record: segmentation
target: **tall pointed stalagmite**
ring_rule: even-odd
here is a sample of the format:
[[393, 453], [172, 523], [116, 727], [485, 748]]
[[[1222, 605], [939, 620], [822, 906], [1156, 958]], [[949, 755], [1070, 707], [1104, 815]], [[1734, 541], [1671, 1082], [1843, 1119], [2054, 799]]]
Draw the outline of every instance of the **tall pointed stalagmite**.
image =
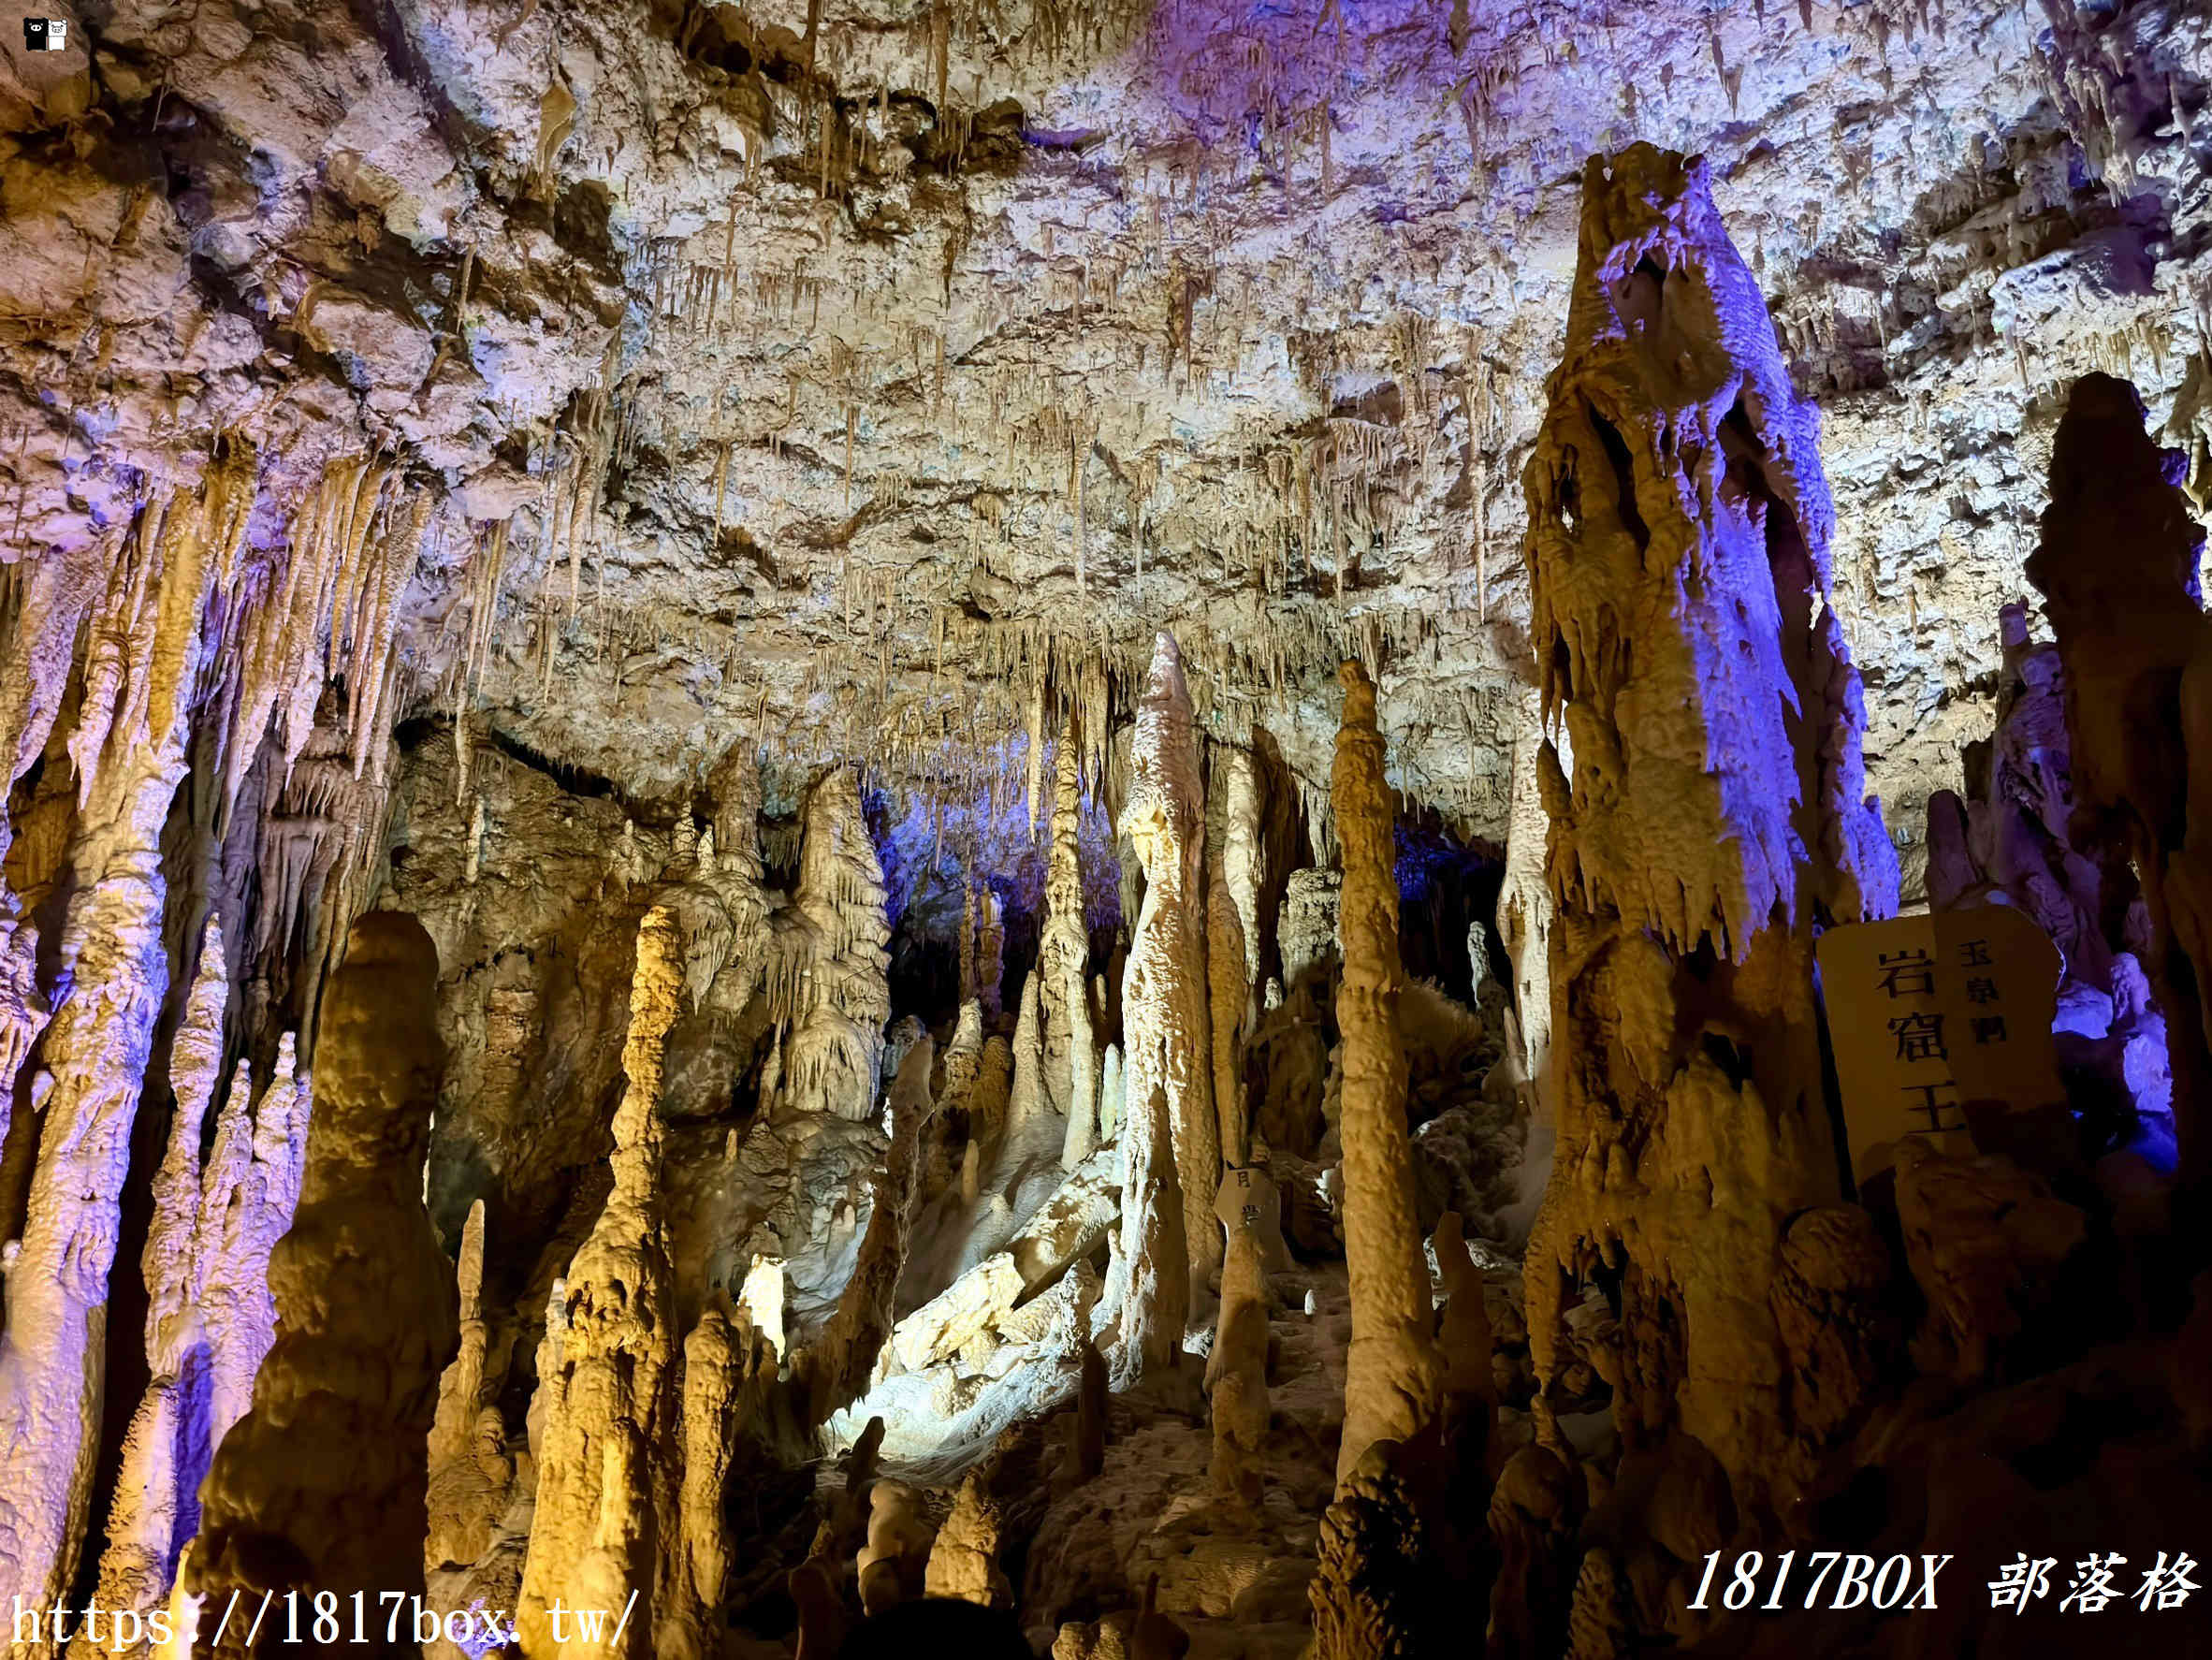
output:
[[1137, 717], [1121, 830], [1134, 844], [1146, 881], [1124, 973], [1125, 1099], [1133, 1119], [1157, 1090], [1164, 1092], [1193, 1296], [1203, 1296], [1220, 1266], [1222, 1240], [1212, 1211], [1222, 1171], [1219, 1134], [1214, 1101], [1206, 965], [1203, 813], [1190, 699], [1176, 641], [1161, 631]]
[[1039, 944], [1038, 975], [1044, 1025], [1045, 1084], [1054, 1105], [1069, 1117], [1062, 1166], [1072, 1170], [1097, 1144], [1098, 1057], [1087, 993], [1088, 936], [1080, 852], [1081, 779], [1078, 764], [1080, 735], [1071, 710], [1057, 746], [1046, 894], [1046, 914]]
[[[2182, 457], [2161, 447], [2146, 433], [2144, 403], [2131, 384], [2095, 372], [2074, 383], [2053, 446], [2049, 503], [2026, 574], [2044, 594], [2064, 669], [2076, 822], [2102, 831], [2107, 861], [2133, 866], [2153, 920], [2152, 948], [2146, 962], [2166, 1015], [2180, 1187], [2200, 1201], [2212, 1195], [2212, 1123], [2205, 1094], [2212, 1086], [2212, 630], [2197, 592], [2205, 537], [2177, 483]], [[2201, 1256], [2212, 1254], [2212, 1225], [2201, 1203], [2177, 1205]]]
[[[1791, 1458], [1784, 1357], [1769, 1302], [1783, 1226], [1794, 1212], [1835, 1199], [1840, 1172], [1822, 1087], [1812, 973], [1814, 925], [1894, 910], [1896, 865], [1877, 813], [1861, 796], [1861, 690], [1826, 597], [1832, 510], [1817, 454], [1815, 412], [1797, 398], [1757, 286], [1719, 223], [1703, 163], [1639, 145], [1586, 167], [1579, 254], [1562, 361], [1526, 478], [1536, 651], [1548, 717], [1564, 717], [1576, 773], [1571, 785], [1550, 745], [1537, 756], [1550, 826], [1552, 1042], [1557, 1054], [1558, 1152], [1526, 1256], [1527, 1319], [1539, 1382], [1558, 1375], [1563, 1289], [1605, 1263], [1617, 1273], [1623, 1386], [1613, 1409], [1631, 1446], [1680, 1430], [1706, 1444], [1734, 1480], [1736, 1504], [1754, 1514]], [[1539, 1392], [1538, 1435], [1555, 1453], [1566, 1450]]]
[[[185, 768], [188, 712], [199, 690], [204, 645], [202, 612], [217, 572], [227, 569], [253, 498], [252, 467], [241, 454], [211, 470], [199, 496], [170, 492], [146, 504], [90, 620], [77, 728], [69, 741], [80, 810], [70, 860], [78, 884], [61, 927], [60, 956], [69, 986], [47, 1030], [41, 1062], [50, 1080], [22, 1236], [7, 1278], [5, 1335], [0, 1337], [0, 1597], [51, 1605], [71, 1584], [90, 1493], [105, 1358], [106, 1309], [133, 1122], [169, 974], [161, 922], [167, 889], [160, 864], [161, 830]], [[21, 1011], [0, 1014], [12, 1031]]]
[[1404, 974], [1399, 954], [1393, 802], [1384, 773], [1384, 745], [1376, 722], [1375, 688], [1358, 663], [1340, 666], [1345, 701], [1332, 780], [1332, 797], [1344, 869], [1339, 927], [1345, 967], [1335, 1006], [1341, 1036], [1344, 1227], [1352, 1306], [1352, 1334], [1346, 1361], [1346, 1415], [1336, 1466], [1340, 1486], [1375, 1441], [1406, 1441], [1434, 1416], [1441, 1396], [1443, 1366], [1433, 1343], [1432, 1304], [1416, 1202], [1406, 1112], [1407, 1069], [1398, 1027], [1397, 1002]]
[[876, 1111], [884, 1028], [890, 1013], [885, 894], [881, 866], [866, 828], [857, 780], [850, 767], [839, 766], [818, 779], [807, 796], [794, 911], [808, 933], [800, 951], [800, 981], [783, 993], [793, 1022], [784, 1053], [784, 1085], [792, 1110], [865, 1120]]
[[199, 1315], [198, 1227], [201, 1194], [200, 1142], [205, 1115], [221, 1076], [227, 983], [220, 926], [211, 916], [201, 941], [199, 966], [172, 1044], [169, 1071], [175, 1105], [168, 1145], [153, 1185], [153, 1216], [141, 1259], [149, 1299], [145, 1328], [149, 1384], [126, 1434], [95, 1599], [101, 1608], [149, 1612], [166, 1603], [182, 1548], [192, 1534], [197, 1506], [189, 1500], [206, 1469], [191, 1456], [206, 1427], [193, 1422], [195, 1405], [204, 1397], [209, 1358]]
[[537, 1502], [515, 1627], [524, 1654], [551, 1656], [557, 1650], [548, 1611], [557, 1597], [568, 1608], [603, 1606], [610, 1574], [620, 1582], [616, 1607], [633, 1590], [641, 1594], [626, 1635], [624, 1654], [650, 1654], [667, 1599], [662, 1594], [675, 1536], [676, 1434], [674, 1289], [660, 1187], [663, 1132], [659, 1112], [665, 1037], [677, 1011], [683, 983], [682, 940], [671, 913], [655, 908], [640, 925], [623, 1063], [627, 1085], [614, 1118], [613, 1187], [596, 1225], [570, 1265], [557, 1371], [540, 1381], [545, 1423], [538, 1448]]
[[444, 1057], [434, 1011], [438, 959], [428, 935], [411, 916], [373, 911], [353, 925], [344, 964], [329, 982], [316, 1060], [316, 1096], [296, 1217], [269, 1258], [269, 1277], [282, 1332], [255, 1376], [252, 1407], [224, 1439], [202, 1491], [202, 1524], [179, 1574], [179, 1612], [189, 1596], [200, 1614], [196, 1653], [245, 1654], [245, 1631], [234, 1620], [214, 1645], [214, 1627], [233, 1591], [254, 1605], [264, 1592], [420, 1593], [429, 1445], [440, 1375], [458, 1346], [454, 1280], [421, 1201], [422, 1168]]

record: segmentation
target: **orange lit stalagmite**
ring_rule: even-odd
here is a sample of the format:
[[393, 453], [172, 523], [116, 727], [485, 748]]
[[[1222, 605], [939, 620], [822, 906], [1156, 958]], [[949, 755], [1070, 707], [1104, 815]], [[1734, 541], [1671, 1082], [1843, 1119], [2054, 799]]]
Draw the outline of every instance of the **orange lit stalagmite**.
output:
[[243, 1622], [232, 1622], [214, 1643], [221, 1610], [235, 1590], [255, 1604], [263, 1592], [417, 1593], [422, 1589], [429, 1449], [440, 1376], [458, 1346], [453, 1270], [438, 1245], [421, 1201], [423, 1161], [444, 1056], [434, 1013], [435, 950], [414, 918], [374, 911], [354, 925], [344, 963], [328, 986], [316, 1060], [315, 1098], [297, 1216], [269, 1261], [281, 1333], [255, 1377], [251, 1408], [224, 1439], [202, 1492], [202, 1524], [179, 1573], [179, 1637], [184, 1630], [183, 1598], [197, 1604], [196, 1653], [245, 1654]]
[[659, 1112], [664, 1041], [677, 1013], [683, 983], [682, 940], [671, 913], [657, 908], [641, 924], [622, 1059], [626, 1086], [614, 1121], [613, 1187], [599, 1219], [568, 1269], [562, 1334], [556, 1372], [538, 1380], [544, 1425], [539, 1444], [537, 1505], [517, 1614], [517, 1634], [525, 1655], [552, 1655], [559, 1649], [549, 1610], [558, 1598], [569, 1608], [619, 1608], [637, 1592], [637, 1614], [625, 1629], [623, 1654], [653, 1653], [657, 1623], [668, 1614], [663, 1590], [676, 1542], [677, 1344], [666, 1222], [661, 1192], [663, 1133]]
[[[1832, 511], [1818, 458], [1813, 411], [1796, 398], [1758, 288], [1718, 221], [1702, 163], [1640, 145], [1588, 166], [1566, 343], [1526, 480], [1535, 619], [1547, 716], [1571, 737], [1572, 779], [1550, 745], [1538, 754], [1549, 834], [1557, 1155], [1525, 1260], [1526, 1315], [1540, 1387], [1560, 1375], [1563, 1289], [1605, 1269], [1619, 1275], [1620, 1370], [1613, 1416], [1631, 1449], [1678, 1432], [1710, 1449], [1747, 1515], [1783, 1505], [1802, 1471], [1784, 1345], [1771, 1308], [1783, 1229], [1795, 1213], [1837, 1198], [1840, 1165], [1822, 1085], [1811, 957], [1815, 924], [1885, 913], [1895, 905], [1895, 857], [1861, 792], [1859, 683], [1826, 597]], [[1541, 1441], [1566, 1449], [1541, 1387], [1535, 1405]]]
[[1433, 1340], [1432, 1303], [1415, 1201], [1411, 1148], [1406, 1124], [1407, 1070], [1398, 1027], [1397, 1003], [1404, 974], [1399, 954], [1392, 797], [1384, 777], [1384, 744], [1376, 725], [1375, 688], [1360, 665], [1348, 662], [1339, 669], [1345, 700], [1332, 776], [1332, 800], [1345, 870], [1339, 922], [1345, 969], [1336, 1005], [1342, 1041], [1345, 1239], [1352, 1304], [1352, 1332], [1346, 1364], [1345, 1423], [1335, 1467], [1340, 1489], [1370, 1448], [1379, 1441], [1405, 1441], [1433, 1419], [1442, 1397], [1443, 1365]]

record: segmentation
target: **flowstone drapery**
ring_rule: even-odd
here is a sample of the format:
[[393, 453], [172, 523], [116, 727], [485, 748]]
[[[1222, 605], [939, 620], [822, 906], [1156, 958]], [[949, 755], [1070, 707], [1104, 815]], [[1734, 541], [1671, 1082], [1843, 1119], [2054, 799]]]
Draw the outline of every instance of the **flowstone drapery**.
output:
[[[1639, 144], [1585, 168], [1581, 240], [1564, 355], [1526, 480], [1536, 636], [1547, 717], [1564, 717], [1576, 771], [1570, 782], [1550, 747], [1537, 757], [1551, 825], [1546, 872], [1556, 904], [1551, 961], [1559, 1143], [1524, 1270], [1530, 1346], [1542, 1384], [1559, 1376], [1562, 1287], [1606, 1266], [1621, 1274], [1619, 1425], [1632, 1447], [1678, 1428], [1712, 1449], [1748, 1507], [1783, 1504], [1794, 1473], [1783, 1350], [1769, 1303], [1782, 1229], [1792, 1213], [1836, 1198], [1839, 1163], [1825, 1103], [1811, 983], [1814, 924], [1886, 913], [1895, 904], [1895, 863], [1876, 815], [1861, 800], [1859, 684], [1826, 598], [1832, 513], [1817, 455], [1814, 412], [1796, 398], [1759, 291], [1713, 210], [1705, 165]], [[1543, 1443], [1564, 1448], [1541, 1391], [1535, 1405]]]

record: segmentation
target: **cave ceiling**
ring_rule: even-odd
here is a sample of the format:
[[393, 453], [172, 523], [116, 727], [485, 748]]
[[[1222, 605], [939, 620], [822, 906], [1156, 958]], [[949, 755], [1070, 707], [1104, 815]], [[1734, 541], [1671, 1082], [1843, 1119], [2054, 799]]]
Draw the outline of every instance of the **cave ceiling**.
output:
[[1128, 6], [545, 3], [172, 6], [124, 0], [56, 62], [8, 51], [0, 414], [20, 537], [63, 548], [115, 533], [147, 478], [186, 477], [218, 443], [256, 446], [255, 546], [269, 546], [330, 457], [378, 454], [433, 516], [400, 614], [392, 706], [404, 716], [466, 716], [511, 750], [646, 805], [678, 795], [749, 735], [774, 765], [859, 756], [886, 778], [968, 775], [1027, 722], [1040, 678], [1128, 707], [1159, 626], [1176, 631], [1211, 730], [1263, 728], [1309, 787], [1325, 781], [1339, 656], [1376, 668], [1393, 784], [1467, 836], [1504, 838], [1513, 737], [1535, 719], [1521, 481], [1564, 327], [1583, 163], [1638, 138], [1710, 157], [1719, 209], [1768, 298], [1799, 389], [1817, 400], [1837, 511], [1833, 601], [1867, 683], [1869, 774], [1913, 881], [1924, 797], [1955, 781], [1962, 735], [1986, 728], [2001, 603], [2016, 597], [2061, 386], [2091, 366], [2127, 372], [2183, 435], [2205, 418], [2211, 188], [2189, 152], [2205, 107], [2205, 7], [2159, 7], [2157, 30], [2033, 5], [1361, 4]]

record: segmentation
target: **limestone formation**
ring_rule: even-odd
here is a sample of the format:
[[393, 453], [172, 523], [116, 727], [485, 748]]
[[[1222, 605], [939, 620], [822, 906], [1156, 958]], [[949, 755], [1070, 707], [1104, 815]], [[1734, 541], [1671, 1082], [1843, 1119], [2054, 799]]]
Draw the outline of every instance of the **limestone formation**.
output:
[[1116, 1389], [1126, 1388], [1144, 1375], [1176, 1363], [1192, 1296], [1187, 1253], [1182, 1235], [1186, 1211], [1174, 1158], [1165, 1085], [1155, 1085], [1147, 1100], [1132, 1113], [1121, 1134], [1121, 1220], [1099, 1312], [1100, 1331], [1111, 1328], [1110, 1371]]
[[1222, 1153], [1213, 1096], [1204, 917], [1203, 799], [1199, 782], [1190, 699], [1176, 642], [1164, 631], [1158, 636], [1132, 744], [1129, 786], [1121, 823], [1144, 868], [1142, 909], [1134, 924], [1123, 987], [1125, 1101], [1142, 1105], [1159, 1092], [1166, 1107], [1190, 1293], [1203, 1295], [1218, 1270], [1220, 1245], [1209, 1198], [1218, 1187]]
[[198, 1421], [209, 1369], [209, 1347], [197, 1306], [204, 1274], [199, 1223], [202, 1209], [201, 1128], [220, 1078], [227, 984], [220, 927], [211, 917], [200, 944], [199, 966], [170, 1050], [170, 1079], [175, 1103], [167, 1150], [153, 1185], [153, 1215], [141, 1260], [148, 1294], [145, 1343], [150, 1382], [127, 1431], [95, 1594], [100, 1607], [145, 1617], [166, 1604], [180, 1553], [194, 1528], [191, 1499], [205, 1470], [204, 1426]]
[[[2182, 1190], [2194, 1198], [2212, 1191], [2212, 1140], [2200, 1105], [2212, 1085], [2212, 865], [2202, 851], [2212, 816], [2212, 627], [2203, 614], [2199, 584], [2205, 538], [2181, 488], [2182, 457], [2161, 448], [2145, 431], [2143, 403], [2132, 384], [2095, 372], [2074, 382], [2051, 452], [2049, 502], [2026, 574], [2043, 593], [2065, 673], [2065, 706], [2073, 765], [2070, 779], [2079, 822], [2097, 829], [2107, 864], [2125, 864], [2141, 882], [2152, 924], [2147, 968], [2164, 1013], [2175, 1085], [2173, 1100]], [[2206, 1225], [2203, 1204], [2191, 1204], [2186, 1228], [2200, 1239]]]
[[1341, 873], [1334, 870], [1307, 868], [1291, 871], [1287, 879], [1277, 927], [1285, 986], [1293, 989], [1314, 969], [1332, 968], [1338, 960], [1338, 917]]
[[873, 1182], [871, 1213], [849, 1278], [823, 1330], [795, 1366], [810, 1428], [861, 1395], [894, 1327], [894, 1298], [909, 1250], [921, 1138], [934, 1109], [928, 1086], [934, 1061], [934, 1044], [925, 1036], [906, 1056], [890, 1092], [891, 1143]]
[[446, 1564], [475, 1564], [488, 1550], [493, 1532], [507, 1505], [514, 1468], [504, 1450], [505, 1427], [488, 1384], [491, 1334], [483, 1305], [486, 1212], [481, 1199], [472, 1206], [464, 1229], [458, 1265], [459, 1349], [442, 1378], [429, 1440], [428, 1490], [429, 1531], [424, 1552], [426, 1573], [433, 1573]]
[[737, 1431], [733, 1417], [746, 1363], [729, 1310], [710, 1303], [685, 1340], [681, 1407], [683, 1452], [677, 1506], [677, 1566], [671, 1578], [672, 1609], [663, 1631], [664, 1652], [685, 1656], [711, 1656], [720, 1650], [715, 1629], [735, 1558], [725, 1507]]
[[865, 823], [857, 783], [849, 768], [836, 768], [818, 779], [807, 796], [800, 868], [793, 909], [800, 937], [783, 948], [792, 979], [777, 991], [792, 1025], [782, 1064], [789, 1112], [827, 1113], [856, 1121], [875, 1115], [884, 1027], [890, 1016], [882, 871]]
[[[1770, 1298], [1783, 1228], [1794, 1212], [1836, 1200], [1839, 1178], [1811, 998], [1814, 925], [1885, 913], [1895, 903], [1895, 863], [1875, 814], [1860, 800], [1861, 691], [1826, 595], [1833, 515], [1817, 454], [1813, 412], [1796, 397], [1758, 287], [1718, 222], [1704, 164], [1637, 145], [1584, 169], [1582, 233], [1565, 346], [1525, 486], [1544, 704], [1572, 739], [1572, 781], [1551, 748], [1537, 756], [1550, 835], [1552, 1048], [1574, 1062], [1557, 1070], [1558, 1148], [1525, 1262], [1528, 1340], [1540, 1382], [1551, 1385], [1562, 1366], [1562, 1287], [1609, 1263], [1621, 1280], [1623, 1386], [1613, 1405], [1625, 1437], [1686, 1432], [1717, 1454], [1745, 1505], [1756, 1505], [1790, 1458], [1789, 1390]], [[1555, 1452], [1564, 1446], [1538, 1394], [1539, 1434]]]
[[1120, 1048], [1117, 1044], [1108, 1044], [1102, 1061], [1099, 1098], [1099, 1139], [1101, 1143], [1112, 1142], [1120, 1134], [1125, 1116], [1126, 1079]]
[[1037, 969], [1046, 1097], [1069, 1121], [1063, 1167], [1073, 1169], [1096, 1143], [1098, 1059], [1088, 997], [1088, 925], [1080, 853], [1082, 783], [1078, 762], [1080, 735], [1072, 709], [1056, 746], [1045, 916], [1040, 939]]
[[[162, 828], [186, 764], [187, 719], [199, 690], [205, 639], [201, 616], [211, 589], [231, 566], [252, 502], [252, 472], [240, 456], [211, 472], [199, 495], [166, 489], [146, 503], [91, 616], [80, 709], [66, 751], [75, 770], [78, 814], [70, 859], [78, 883], [60, 928], [59, 959], [68, 966], [69, 986], [45, 1032], [40, 1061], [47, 1085], [28, 1210], [7, 1277], [6, 1331], [0, 1337], [0, 1594], [51, 1605], [73, 1581], [95, 1453], [108, 1294], [133, 1120], [169, 971], [160, 926], [166, 892], [159, 858]], [[12, 1048], [28, 1024], [29, 999], [19, 971], [5, 1019]]]
[[1249, 1173], [1233, 1170], [1219, 1190], [1216, 1211], [1227, 1238], [1218, 1327], [1206, 1367], [1205, 1385], [1212, 1413], [1213, 1450], [1210, 1471], [1215, 1493], [1249, 1506], [1259, 1501], [1263, 1476], [1262, 1454], [1269, 1424], [1267, 1380], [1269, 1298], [1259, 1206], [1246, 1215], [1249, 1185], [1236, 1178]]
[[664, 1042], [682, 996], [682, 942], [673, 915], [656, 908], [640, 924], [623, 1054], [625, 1087], [614, 1119], [613, 1187], [596, 1224], [566, 1271], [560, 1348], [553, 1372], [541, 1375], [543, 1430], [533, 1440], [538, 1472], [535, 1513], [514, 1624], [525, 1653], [555, 1652], [549, 1608], [557, 1598], [569, 1608], [620, 1607], [632, 1590], [640, 1593], [638, 1615], [626, 1635], [627, 1653], [650, 1653], [677, 1610], [670, 1587], [676, 1536], [677, 1338], [662, 1183], [664, 1132], [660, 1114]]
[[1399, 957], [1393, 825], [1373, 684], [1357, 663], [1346, 663], [1339, 672], [1346, 697], [1332, 779], [1332, 804], [1344, 861], [1341, 925], [1344, 971], [1335, 1004], [1342, 1042], [1346, 1251], [1351, 1281], [1353, 1328], [1346, 1366], [1345, 1426], [1337, 1459], [1338, 1482], [1343, 1483], [1375, 1442], [1408, 1440], [1437, 1413], [1444, 1372], [1432, 1338], [1430, 1300], [1420, 1247], [1406, 1119], [1406, 1064], [1399, 1035], [1397, 1003], [1403, 970]]
[[268, 1264], [281, 1333], [255, 1376], [251, 1408], [225, 1435], [200, 1493], [200, 1526], [179, 1572], [174, 1615], [182, 1641], [197, 1611], [196, 1653], [245, 1653], [244, 1632], [234, 1623], [213, 1642], [219, 1612], [235, 1591], [256, 1603], [263, 1592], [417, 1593], [422, 1588], [429, 1446], [440, 1375], [458, 1347], [452, 1274], [421, 1205], [421, 1172], [444, 1056], [435, 1022], [436, 954], [418, 923], [393, 912], [370, 912], [351, 928], [344, 962], [328, 984], [316, 1058], [315, 1096], [296, 1215]]
[[988, 1462], [969, 1473], [959, 1487], [951, 1512], [938, 1530], [930, 1548], [924, 1580], [926, 1595], [971, 1602], [987, 1607], [1006, 1606], [1011, 1600], [1011, 1586], [997, 1565], [1002, 1519], [989, 1487], [995, 1469]]
[[[528, 1624], [525, 1655], [1220, 1657], [1952, 1654], [2036, 1646], [2082, 1555], [2124, 1555], [2122, 1594], [2212, 1508], [2210, 1137], [2201, 521], [2212, 495], [2212, 8], [2202, 3], [1535, 6], [790, 6], [201, 0], [86, 7], [0, 59], [0, 1601], [25, 1654], [140, 1653], [108, 1619], [23, 1638], [24, 1612], [198, 1613], [200, 1648], [488, 1653], [488, 1609], [627, 1609], [620, 1634]], [[1905, 900], [2028, 913], [2062, 951], [2053, 1099], [1964, 1102], [1975, 1143], [1853, 1180], [1863, 1073], [1836, 1099], [1824, 1055], [1933, 1069], [2028, 1019], [2006, 965], [1932, 1021], [1870, 1028], [1806, 948], [1886, 909], [1889, 840]], [[1821, 1552], [1951, 1560], [1937, 1609], [1797, 1607]], [[1363, 1449], [1378, 1310], [1433, 1361], [1433, 1393]], [[2023, 1618], [1981, 1596], [1990, 1517], [2059, 1568]], [[1331, 795], [1345, 661], [1378, 689], [1360, 810]], [[347, 939], [366, 910], [415, 917], [436, 953], [400, 995]], [[344, 1181], [299, 1208], [313, 1072], [335, 1069]], [[1782, 1609], [1726, 1607], [1729, 1562], [1796, 1563]], [[2110, 1618], [2185, 1653], [2205, 1594]], [[1404, 1090], [1377, 1114], [1371, 1085], [1391, 985]], [[442, 1629], [384, 1639], [385, 1597], [406, 1586]], [[2035, 569], [2055, 646], [2012, 603], [2046, 503]], [[1398, 962], [1370, 949], [1397, 852]], [[1412, 1194], [1373, 1170], [1410, 1134]]]
[[1036, 1121], [1050, 1109], [1041, 1012], [1041, 971], [1034, 971], [1025, 979], [1011, 1049], [1011, 1073], [1002, 1126], [1010, 1137]]

